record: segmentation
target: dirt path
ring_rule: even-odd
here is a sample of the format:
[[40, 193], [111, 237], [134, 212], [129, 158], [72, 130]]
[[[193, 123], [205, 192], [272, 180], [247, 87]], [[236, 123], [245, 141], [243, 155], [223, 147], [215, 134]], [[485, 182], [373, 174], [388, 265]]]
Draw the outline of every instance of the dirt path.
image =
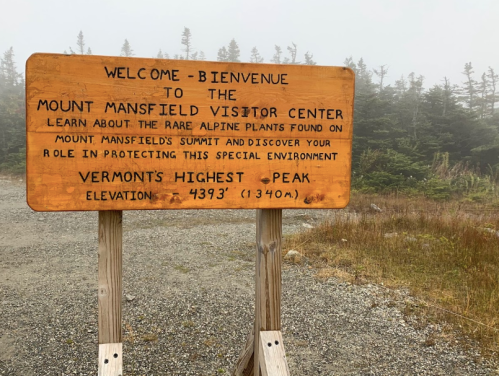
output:
[[[124, 250], [123, 263], [124, 303], [124, 375], [215, 375], [230, 374], [252, 324], [255, 232], [255, 212], [251, 210], [211, 210], [207, 211], [129, 211], [124, 213]], [[26, 206], [23, 182], [0, 179], [0, 375], [97, 375], [97, 216], [96, 212], [36, 213]], [[406, 293], [390, 291], [375, 285], [355, 286], [333, 279], [322, 281], [313, 278], [313, 270], [301, 266], [283, 265], [283, 335], [292, 375], [498, 375], [498, 366], [480, 358], [475, 350], [462, 350], [439, 338], [440, 328], [436, 325], [422, 326], [402, 313], [406, 300], [411, 299]], [[283, 227], [285, 235], [302, 229], [304, 223], [313, 224], [328, 215], [328, 211], [284, 210]], [[430, 347], [427, 338], [438, 338]]]

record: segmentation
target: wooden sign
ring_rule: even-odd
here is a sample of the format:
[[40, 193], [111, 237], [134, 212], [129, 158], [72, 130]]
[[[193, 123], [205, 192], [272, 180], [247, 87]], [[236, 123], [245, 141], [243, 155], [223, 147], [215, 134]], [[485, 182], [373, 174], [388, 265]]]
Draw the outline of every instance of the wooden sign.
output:
[[316, 66], [252, 64], [73, 55], [33, 54], [27, 62], [26, 74], [27, 142], [27, 200], [32, 209], [42, 211], [220, 208], [342, 208], [349, 202], [354, 88], [354, 74], [349, 68]]

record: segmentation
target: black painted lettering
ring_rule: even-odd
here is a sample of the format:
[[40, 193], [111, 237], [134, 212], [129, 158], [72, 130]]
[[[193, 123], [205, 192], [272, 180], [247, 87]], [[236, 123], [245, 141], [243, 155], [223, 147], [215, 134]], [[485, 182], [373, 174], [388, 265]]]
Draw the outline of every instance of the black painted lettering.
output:
[[107, 66], [103, 67], [105, 68], [106, 73], [109, 79], [110, 78], [115, 78], [116, 76], [116, 67], [114, 68], [115, 69], [109, 70]]

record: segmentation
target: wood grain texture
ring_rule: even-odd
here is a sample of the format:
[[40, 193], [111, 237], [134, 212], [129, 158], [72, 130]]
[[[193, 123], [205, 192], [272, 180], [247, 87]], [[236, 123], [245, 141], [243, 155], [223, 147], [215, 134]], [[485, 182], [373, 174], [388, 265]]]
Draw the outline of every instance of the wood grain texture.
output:
[[123, 376], [122, 343], [108, 343], [104, 344], [99, 344], [99, 355], [98, 372], [98, 376]]
[[27, 149], [27, 202], [34, 210], [45, 211], [218, 208], [338, 208], [346, 206], [349, 200], [354, 86], [354, 75], [350, 69], [339, 67], [229, 63], [75, 55], [35, 54], [28, 59], [26, 74]]
[[122, 316], [121, 306], [122, 294], [122, 211], [99, 211], [99, 236], [98, 259], [98, 304], [99, 310], [98, 314], [99, 344], [122, 343], [122, 338], [121, 322]]
[[260, 367], [262, 376], [288, 376], [290, 375], [285, 353], [284, 345], [281, 332], [279, 331], [262, 331], [260, 334], [260, 355]]
[[253, 370], [254, 366], [254, 327], [249, 334], [245, 345], [236, 363], [236, 365], [232, 373], [233, 376], [253, 376], [254, 374]]
[[248, 336], [247, 341], [233, 371], [233, 376], [260, 376], [259, 366], [260, 358], [260, 331], [279, 331], [281, 327], [281, 269], [282, 257], [281, 252], [282, 230], [282, 209], [261, 209], [256, 211], [256, 252], [255, 285], [255, 315], [254, 328]]
[[255, 283], [255, 323], [254, 356], [254, 372], [259, 369], [258, 366], [260, 358], [260, 331], [273, 331], [281, 329], [281, 266], [282, 258], [281, 251], [282, 229], [282, 209], [262, 209], [257, 211], [256, 230], [256, 241], [257, 249]]

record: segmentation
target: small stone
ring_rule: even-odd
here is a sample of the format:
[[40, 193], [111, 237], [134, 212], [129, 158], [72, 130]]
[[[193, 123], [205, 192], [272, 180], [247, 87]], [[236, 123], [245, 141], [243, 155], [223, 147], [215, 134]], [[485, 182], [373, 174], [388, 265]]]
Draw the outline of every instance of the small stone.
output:
[[499, 231], [497, 231], [491, 228], [483, 228], [484, 231], [495, 234], [498, 238], [499, 236]]
[[307, 223], [303, 223], [302, 226], [306, 228], [311, 229], [315, 227]]
[[295, 263], [300, 263], [304, 257], [303, 257], [301, 253], [295, 250], [289, 250], [285, 256], [284, 257], [285, 260]]
[[372, 209], [377, 212], [382, 212], [382, 209], [377, 206], [376, 204], [372, 203], [370, 205], [371, 209]]
[[391, 238], [399, 236], [397, 235], [399, 234], [395, 232], [393, 233], [386, 233], [384, 234], [384, 238]]
[[125, 297], [126, 301], [130, 302], [134, 300], [135, 298], [135, 296], [131, 295], [125, 295]]

